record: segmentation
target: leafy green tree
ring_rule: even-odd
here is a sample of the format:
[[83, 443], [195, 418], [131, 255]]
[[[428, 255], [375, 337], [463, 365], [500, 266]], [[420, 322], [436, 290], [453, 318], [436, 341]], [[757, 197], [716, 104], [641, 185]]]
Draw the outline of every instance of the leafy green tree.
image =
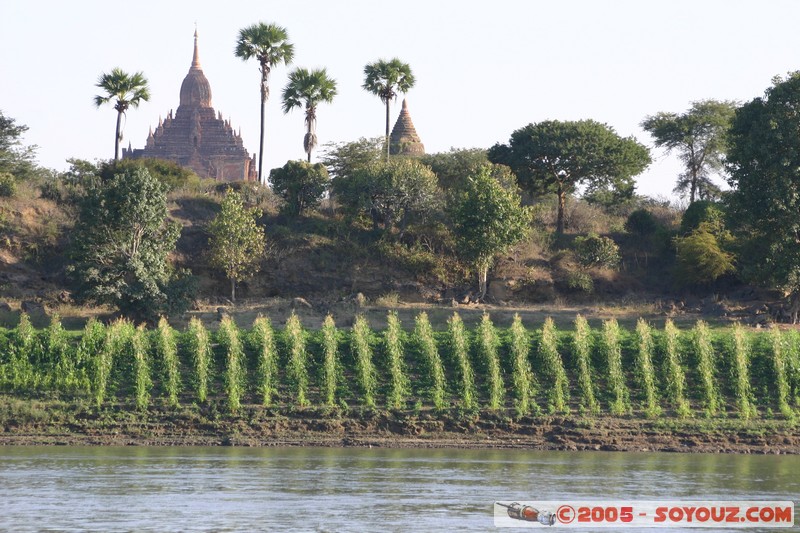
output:
[[478, 148], [466, 149], [453, 149], [447, 152], [428, 154], [422, 155], [419, 159], [422, 163], [430, 167], [437, 177], [439, 186], [444, 192], [449, 192], [451, 196], [456, 196], [460, 193], [469, 177], [479, 172], [484, 166], [489, 167], [491, 173], [505, 188], [517, 189], [516, 178], [506, 165], [495, 165], [490, 162], [487, 155], [487, 150]]
[[66, 160], [70, 165], [68, 170], [61, 174], [60, 178], [66, 184], [73, 187], [82, 187], [97, 181], [100, 171], [99, 165], [86, 160], [71, 158]]
[[646, 239], [651, 237], [658, 231], [660, 224], [649, 210], [641, 208], [630, 213], [624, 225], [624, 229], [629, 233], [641, 239]]
[[667, 152], [677, 152], [686, 169], [679, 177], [674, 191], [684, 196], [689, 191], [689, 201], [693, 202], [697, 199], [712, 199], [720, 194], [720, 190], [710, 179], [713, 174], [723, 169], [724, 157], [727, 145], [727, 133], [737, 105], [729, 101], [704, 100], [692, 103], [691, 108], [682, 114], [667, 112], [662, 112], [646, 118], [641, 124], [642, 128], [650, 133], [654, 138], [656, 147], [665, 148]]
[[598, 267], [614, 269], [618, 267], [621, 259], [618, 246], [613, 239], [590, 233], [589, 235], [577, 237], [574, 244], [576, 256], [580, 265], [584, 268]]
[[381, 161], [364, 168], [356, 169], [350, 177], [332, 180], [333, 191], [340, 203], [352, 213], [365, 212], [371, 215], [375, 228], [381, 223], [388, 233], [399, 224], [402, 233], [413, 215], [423, 216], [431, 211], [436, 204], [438, 190], [436, 177], [430, 169], [417, 160], [402, 158], [395, 158], [387, 162]]
[[274, 169], [270, 172], [270, 181], [274, 191], [286, 202], [285, 211], [292, 215], [299, 215], [308, 208], [317, 207], [327, 188], [329, 181], [327, 169], [321, 163], [313, 164], [303, 161], [289, 161], [282, 167]]
[[440, 187], [444, 190], [461, 186], [469, 177], [477, 172], [485, 165], [489, 164], [486, 150], [478, 148], [466, 149], [453, 149], [447, 152], [420, 155], [420, 161], [431, 168], [438, 178]]
[[357, 141], [338, 143], [326, 143], [321, 161], [327, 168], [332, 180], [349, 179], [353, 177], [355, 173], [381, 161], [383, 157], [383, 148], [384, 140], [380, 138], [361, 138]]
[[736, 112], [729, 135], [729, 148], [727, 157], [730, 185], [734, 189], [729, 199], [731, 221], [735, 219], [740, 235], [747, 238], [746, 251], [740, 254], [742, 270], [745, 277], [764, 284], [783, 289], [790, 301], [792, 320], [796, 322], [800, 308], [800, 249], [798, 245], [800, 201], [800, 140], [797, 133], [800, 129], [800, 72], [794, 72], [785, 79], [777, 78], [764, 95], [745, 104]]
[[5, 172], [0, 172], [0, 197], [9, 198], [15, 196], [17, 189], [17, 184], [16, 180], [12, 174]]
[[259, 164], [258, 171], [260, 183], [265, 184], [265, 177], [262, 173], [265, 129], [265, 115], [266, 103], [269, 97], [269, 76], [272, 68], [282, 63], [287, 65], [292, 62], [294, 55], [294, 45], [288, 41], [288, 34], [286, 29], [280, 26], [259, 22], [259, 23], [243, 28], [239, 32], [234, 55], [245, 61], [254, 58], [258, 61], [261, 75], [260, 90], [261, 99], [260, 120]]
[[172, 161], [153, 158], [111, 160], [105, 161], [91, 162], [79, 159], [72, 158], [67, 160], [70, 165], [69, 169], [58, 176], [60, 181], [70, 194], [80, 196], [86, 188], [100, 181], [109, 181], [117, 174], [134, 171], [139, 168], [145, 168], [151, 176], [168, 187], [168, 192], [185, 186], [196, 185], [200, 183], [200, 177], [190, 169]]
[[28, 129], [26, 125], [17, 124], [15, 119], [4, 115], [0, 109], [0, 174], [5, 173], [10, 174], [15, 181], [27, 179], [33, 176], [37, 170], [35, 160], [35, 146], [22, 146], [21, 137]]
[[303, 142], [304, 149], [307, 154], [307, 161], [311, 163], [311, 154], [318, 144], [316, 132], [316, 110], [319, 103], [331, 103], [337, 92], [336, 81], [328, 76], [326, 69], [319, 69], [310, 71], [304, 68], [298, 68], [289, 74], [289, 81], [283, 91], [283, 109], [285, 114], [297, 107], [305, 106], [305, 122], [307, 130]]
[[121, 124], [122, 117], [130, 107], [135, 109], [144, 101], [149, 101], [150, 97], [148, 82], [141, 71], [129, 74], [119, 68], [115, 68], [109, 73], [103, 73], [99, 78], [96, 86], [104, 91], [106, 95], [97, 95], [94, 99], [95, 104], [98, 108], [105, 104], [113, 101], [117, 116], [115, 138], [115, 152], [114, 161], [119, 160], [119, 144], [122, 139]]
[[557, 233], [562, 234], [564, 230], [564, 211], [567, 196], [575, 192], [577, 185], [587, 184], [587, 193], [610, 186], [615, 189], [626, 190], [632, 189], [634, 176], [642, 172], [651, 162], [648, 149], [632, 137], [622, 138], [610, 127], [592, 120], [575, 121], [546, 121], [528, 125], [513, 132], [508, 144], [496, 144], [488, 151], [489, 161], [507, 165], [515, 172], [521, 186], [535, 196], [555, 192], [558, 199]]
[[389, 159], [390, 149], [390, 102], [396, 98], [397, 91], [405, 93], [414, 86], [416, 81], [409, 64], [403, 62], [396, 57], [388, 61], [380, 60], [366, 65], [364, 69], [365, 80], [362, 86], [363, 89], [379, 97], [385, 106], [386, 112], [385, 144], [386, 158]]
[[125, 314], [138, 319], [152, 319], [161, 314], [181, 312], [187, 308], [190, 291], [189, 278], [186, 272], [176, 272], [169, 263], [168, 256], [174, 249], [180, 233], [180, 224], [167, 219], [166, 186], [154, 179], [145, 168], [127, 169], [106, 181], [91, 183], [79, 202], [78, 213], [69, 254], [73, 261], [68, 270], [75, 283], [75, 297], [80, 300], [116, 306]]
[[723, 245], [730, 241], [730, 232], [724, 231], [719, 235], [719, 229], [714, 227], [709, 223], [704, 222], [687, 236], [675, 238], [675, 245], [677, 250], [678, 274], [679, 281], [687, 285], [702, 285], [711, 283], [724, 275], [735, 271], [733, 255], [725, 250]]
[[151, 176], [168, 186], [170, 191], [187, 185], [199, 183], [200, 177], [190, 169], [172, 161], [152, 158], [146, 158], [142, 159], [126, 159], [101, 163], [97, 171], [102, 179], [109, 179], [115, 174], [132, 168], [143, 167], [147, 169]]
[[6, 117], [4, 113], [0, 110], [0, 153], [5, 153], [11, 150], [20, 143], [21, 136], [28, 130], [28, 127], [24, 125], [17, 125], [15, 119], [10, 117]]
[[488, 271], [497, 255], [502, 253], [525, 237], [531, 223], [532, 216], [529, 208], [520, 205], [520, 198], [516, 191], [506, 190], [490, 173], [485, 167], [467, 181], [463, 197], [453, 210], [452, 214], [459, 255], [474, 266], [478, 272], [479, 291], [478, 300], [486, 295]]
[[250, 277], [258, 271], [264, 251], [265, 243], [264, 228], [258, 225], [256, 221], [262, 214], [258, 208], [245, 208], [241, 195], [232, 189], [228, 189], [219, 213], [209, 224], [208, 229], [210, 236], [210, 265], [224, 271], [231, 283], [231, 301], [235, 303], [236, 283]]
[[701, 224], [706, 223], [711, 227], [720, 229], [724, 227], [725, 212], [720, 204], [706, 200], [699, 200], [690, 204], [682, 216], [681, 221], [681, 233], [688, 234], [699, 228]]

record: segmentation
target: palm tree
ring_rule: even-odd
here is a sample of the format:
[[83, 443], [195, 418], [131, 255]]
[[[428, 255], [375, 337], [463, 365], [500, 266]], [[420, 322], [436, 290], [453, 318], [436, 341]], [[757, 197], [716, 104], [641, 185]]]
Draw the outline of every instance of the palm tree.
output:
[[380, 97], [386, 108], [386, 130], [385, 137], [387, 160], [389, 156], [390, 112], [390, 103], [396, 96], [396, 90], [404, 93], [414, 86], [415, 79], [408, 64], [401, 62], [397, 57], [389, 61], [381, 60], [366, 65], [364, 69], [365, 79], [362, 88]]
[[321, 102], [331, 103], [337, 92], [336, 81], [327, 75], [326, 69], [321, 69], [310, 71], [303, 68], [298, 68], [289, 74], [289, 81], [283, 91], [283, 112], [287, 113], [294, 108], [305, 104], [305, 122], [307, 129], [304, 139], [304, 149], [307, 154], [308, 162], [311, 163], [311, 153], [317, 145], [316, 126], [316, 107]]
[[260, 22], [240, 30], [235, 50], [235, 55], [245, 61], [255, 57], [258, 61], [261, 74], [261, 83], [260, 87], [261, 99], [260, 145], [258, 171], [259, 181], [263, 184], [265, 180], [262, 172], [263, 162], [265, 123], [265, 108], [269, 95], [269, 75], [273, 66], [283, 63], [287, 65], [291, 63], [294, 55], [294, 45], [288, 42], [288, 34], [286, 29], [277, 25]]
[[115, 161], [119, 160], [119, 144], [122, 139], [121, 126], [121, 118], [126, 112], [129, 107], [137, 108], [142, 101], [149, 101], [150, 95], [147, 80], [141, 71], [130, 75], [119, 68], [115, 68], [109, 73], [103, 73], [98, 80], [96, 86], [104, 90], [107, 95], [103, 96], [97, 95], [94, 99], [95, 105], [99, 107], [116, 99], [114, 107], [118, 114], [116, 124], [115, 147]]

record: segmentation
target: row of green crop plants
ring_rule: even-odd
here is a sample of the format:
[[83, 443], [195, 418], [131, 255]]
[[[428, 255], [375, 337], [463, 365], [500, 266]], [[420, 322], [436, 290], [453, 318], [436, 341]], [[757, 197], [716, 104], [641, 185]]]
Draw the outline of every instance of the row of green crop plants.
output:
[[177, 407], [182, 403], [223, 402], [234, 413], [244, 404], [271, 406], [361, 406], [394, 409], [457, 409], [465, 411], [513, 409], [518, 416], [577, 412], [583, 415], [692, 416], [782, 417], [793, 421], [800, 406], [800, 333], [773, 328], [755, 332], [738, 325], [714, 332], [701, 320], [692, 329], [680, 330], [669, 320], [661, 330], [640, 319], [634, 331], [623, 330], [613, 318], [594, 329], [579, 315], [572, 331], [559, 331], [551, 318], [532, 331], [516, 315], [510, 328], [497, 328], [487, 315], [470, 331], [456, 312], [448, 321], [446, 331], [434, 331], [425, 312], [417, 314], [412, 328], [404, 329], [396, 313], [389, 312], [385, 330], [373, 331], [364, 317], [356, 317], [351, 328], [339, 329], [329, 315], [319, 330], [307, 330], [296, 315], [291, 315], [282, 329], [275, 329], [268, 318], [258, 317], [249, 330], [242, 330], [226, 316], [214, 333], [194, 318], [184, 332], [174, 330], [163, 318], [153, 330], [120, 319], [107, 326], [91, 319], [80, 336], [67, 333], [56, 316], [47, 329], [35, 330], [24, 313], [17, 327], [0, 336], [0, 389], [18, 395], [54, 394], [63, 399], [89, 399], [99, 407], [112, 402], [129, 403], [144, 411], [155, 403]]

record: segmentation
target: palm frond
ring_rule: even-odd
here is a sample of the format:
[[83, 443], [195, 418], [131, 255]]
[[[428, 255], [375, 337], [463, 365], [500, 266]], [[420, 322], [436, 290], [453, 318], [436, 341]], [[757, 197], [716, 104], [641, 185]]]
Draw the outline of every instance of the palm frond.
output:
[[106, 95], [98, 95], [94, 97], [95, 105], [99, 107], [114, 100], [123, 107], [131, 106], [136, 107], [143, 101], [149, 101], [150, 95], [147, 79], [142, 72], [136, 72], [130, 75], [118, 67], [113, 69], [108, 73], [102, 73], [95, 86], [105, 91]]
[[387, 61], [382, 59], [366, 65], [364, 69], [365, 80], [362, 86], [363, 89], [380, 97], [381, 101], [385, 103], [396, 96], [396, 91], [407, 92], [415, 83], [415, 79], [409, 65], [396, 58]]
[[306, 109], [315, 108], [321, 102], [331, 103], [337, 92], [336, 81], [328, 76], [326, 69], [321, 69], [310, 71], [304, 68], [297, 68], [289, 74], [289, 80], [283, 91], [283, 108], [285, 113], [296, 107], [305, 104]]
[[234, 53], [238, 57], [245, 61], [255, 57], [262, 63], [270, 67], [281, 63], [290, 64], [294, 56], [294, 45], [288, 41], [288, 33], [286, 29], [277, 25], [260, 22], [240, 30]]

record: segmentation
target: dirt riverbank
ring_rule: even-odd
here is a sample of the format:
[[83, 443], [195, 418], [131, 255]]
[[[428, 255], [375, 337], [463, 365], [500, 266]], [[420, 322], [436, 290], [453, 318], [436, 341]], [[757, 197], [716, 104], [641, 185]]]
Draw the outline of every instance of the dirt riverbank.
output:
[[800, 454], [800, 429], [794, 424], [779, 420], [742, 421], [735, 419], [679, 419], [666, 417], [652, 420], [635, 417], [530, 417], [514, 418], [512, 414], [487, 411], [479, 413], [392, 411], [352, 408], [344, 412], [339, 409], [245, 407], [235, 416], [218, 411], [213, 405], [201, 408], [194, 406], [177, 408], [155, 407], [143, 412], [122, 408], [111, 408], [98, 411], [90, 406], [66, 403], [22, 400], [5, 398], [0, 405], [0, 445], [231, 446], [349, 446], [407, 448], [509, 448], [550, 450], [637, 451], [724, 453]]

